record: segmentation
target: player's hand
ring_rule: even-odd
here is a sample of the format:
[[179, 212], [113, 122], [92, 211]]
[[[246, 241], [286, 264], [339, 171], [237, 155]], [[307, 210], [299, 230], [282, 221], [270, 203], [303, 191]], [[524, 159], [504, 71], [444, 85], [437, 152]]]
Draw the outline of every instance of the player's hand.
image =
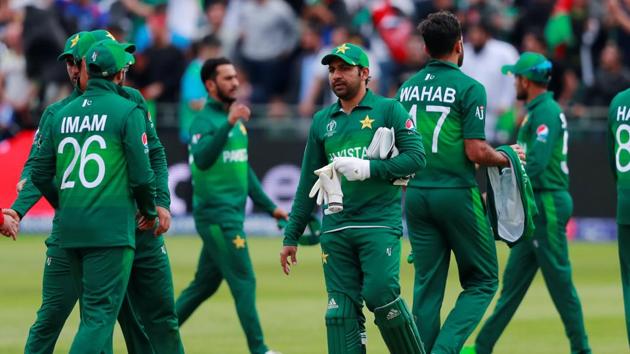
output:
[[283, 271], [286, 275], [290, 275], [291, 265], [297, 265], [297, 246], [283, 246], [283, 247], [280, 253], [280, 261]]
[[235, 103], [230, 106], [228, 117], [228, 122], [232, 125], [236, 124], [239, 119], [247, 122], [250, 118], [251, 112], [248, 107], [241, 103]]
[[2, 213], [11, 217], [17, 221], [18, 222], [22, 221], [21, 220], [21, 218], [17, 212], [13, 209], [8, 208], [6, 209], [2, 209]]
[[137, 228], [142, 231], [149, 230], [153, 229], [155, 227], [155, 223], [156, 219], [149, 219], [144, 216], [140, 214], [139, 215], [137, 221]]
[[289, 217], [287, 212], [280, 208], [276, 208], [273, 212], [272, 215], [277, 221], [284, 220], [288, 220], [289, 218]]
[[168, 231], [170, 227], [171, 221], [171, 215], [169, 210], [163, 207], [157, 206], [156, 208], [158, 216], [159, 223], [154, 233], [155, 236], [158, 236]]
[[511, 147], [517, 154], [522, 164], [525, 164], [526, 162], [526, 154], [523, 148], [518, 144], [515, 144], [511, 145]]
[[348, 181], [362, 181], [370, 177], [370, 161], [354, 157], [338, 157], [334, 159], [334, 168], [345, 176]]
[[19, 194], [21, 192], [27, 180], [26, 178], [21, 180], [16, 184], [16, 190]]
[[11, 237], [15, 242], [18, 232], [19, 232], [19, 221], [13, 218], [11, 215], [5, 214], [4, 217], [4, 222], [0, 227], [0, 233], [7, 237]]

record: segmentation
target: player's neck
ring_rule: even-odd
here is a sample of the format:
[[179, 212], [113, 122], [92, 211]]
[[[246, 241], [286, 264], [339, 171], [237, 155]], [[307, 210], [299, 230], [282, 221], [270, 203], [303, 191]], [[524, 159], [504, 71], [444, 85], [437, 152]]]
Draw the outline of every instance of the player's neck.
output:
[[340, 103], [341, 107], [345, 113], [349, 114], [361, 101], [365, 96], [367, 93], [367, 88], [363, 87], [354, 97], [348, 100], [340, 99]]
[[544, 88], [543, 88], [534, 87], [529, 90], [526, 102], [524, 103], [528, 104], [535, 99], [541, 95], [547, 92], [548, 91]]
[[455, 52], [450, 53], [450, 54], [439, 57], [433, 57], [433, 59], [451, 63], [455, 65], [459, 66], [458, 62], [459, 60], [459, 54]]

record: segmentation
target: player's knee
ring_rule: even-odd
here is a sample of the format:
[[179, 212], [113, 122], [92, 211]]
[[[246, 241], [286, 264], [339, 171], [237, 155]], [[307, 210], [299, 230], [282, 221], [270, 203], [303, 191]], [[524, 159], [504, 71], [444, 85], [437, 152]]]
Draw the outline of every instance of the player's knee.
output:
[[329, 293], [327, 309], [325, 316], [326, 324], [329, 325], [342, 325], [346, 321], [350, 320], [356, 322], [358, 318], [356, 306], [352, 300], [346, 295], [342, 293]]
[[397, 299], [400, 293], [399, 288], [375, 287], [365, 288], [362, 294], [368, 309], [373, 312], [375, 308], [383, 306]]

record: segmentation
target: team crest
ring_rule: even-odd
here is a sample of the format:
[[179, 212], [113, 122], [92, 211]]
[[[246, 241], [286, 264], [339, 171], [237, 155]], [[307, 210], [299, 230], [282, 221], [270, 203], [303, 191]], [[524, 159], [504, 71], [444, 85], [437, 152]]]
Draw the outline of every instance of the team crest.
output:
[[143, 133], [141, 137], [142, 143], [145, 147], [148, 145], [148, 139], [146, 133]]
[[332, 137], [330, 136], [334, 135], [337, 125], [336, 121], [332, 119], [331, 119], [327, 125], [326, 126], [326, 132], [327, 130], [326, 136], [328, 137]]
[[549, 134], [549, 129], [546, 124], [542, 124], [538, 126], [536, 130], [537, 140], [541, 142], [546, 142]]

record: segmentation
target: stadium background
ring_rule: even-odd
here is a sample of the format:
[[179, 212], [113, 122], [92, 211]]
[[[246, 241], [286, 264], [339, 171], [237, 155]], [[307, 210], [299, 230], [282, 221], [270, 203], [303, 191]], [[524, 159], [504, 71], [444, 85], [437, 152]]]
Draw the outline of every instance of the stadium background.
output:
[[[571, 243], [577, 288], [583, 298], [588, 329], [597, 353], [620, 353], [624, 352], [621, 293], [615, 243], [614, 186], [607, 159], [605, 137], [607, 104], [615, 93], [630, 86], [630, 0], [541, 0], [213, 0], [0, 0], [0, 206], [8, 207], [16, 196], [15, 188], [43, 107], [71, 92], [63, 64], [55, 61], [69, 33], [106, 27], [117, 37], [137, 44], [137, 64], [130, 72], [128, 83], [141, 90], [149, 102], [168, 156], [174, 223], [169, 235], [193, 235], [190, 176], [187, 164], [187, 127], [205, 95], [198, 79], [199, 62], [208, 57], [226, 55], [237, 63], [241, 82], [240, 100], [251, 105], [255, 116], [247, 125], [250, 138], [249, 159], [273, 201], [289, 210], [298, 179], [301, 156], [312, 112], [332, 100], [319, 59], [324, 52], [346, 40], [362, 44], [369, 50], [372, 76], [371, 88], [391, 97], [400, 83], [427, 62], [415, 25], [430, 12], [446, 8], [458, 14], [463, 23], [469, 58], [476, 49], [495, 59], [506, 51], [539, 50], [550, 56], [556, 68], [551, 88], [567, 114], [570, 134], [569, 163], [575, 212], [568, 229], [569, 238], [590, 243]], [[278, 239], [255, 239], [251, 245], [260, 286], [259, 309], [272, 347], [280, 337], [284, 352], [321, 354], [324, 342], [321, 299], [323, 292], [317, 249], [304, 249], [304, 272], [291, 282], [281, 278], [277, 264]], [[42, 200], [22, 222], [23, 237], [15, 244], [6, 242], [0, 248], [0, 314], [0, 353], [18, 353], [39, 302], [42, 244], [41, 236], [50, 229], [51, 208]], [[505, 352], [565, 353], [562, 330], [540, 278], [503, 341]], [[183, 331], [185, 343], [195, 353], [243, 353], [243, 340], [225, 288]], [[170, 237], [169, 243], [178, 293], [192, 275], [199, 241], [192, 237]], [[516, 125], [523, 115], [522, 107], [512, 99], [500, 108], [502, 118], [488, 128], [494, 145], [512, 141]], [[246, 230], [251, 236], [280, 236], [273, 221], [249, 206]], [[289, 312], [287, 323], [275, 312], [287, 312], [279, 303], [307, 310], [303, 317]], [[489, 44], [479, 45], [479, 30], [503, 44], [502, 51]], [[497, 70], [492, 91], [511, 91]], [[408, 295], [411, 284], [410, 269], [403, 267], [403, 284]], [[212, 343], [216, 336], [219, 344], [216, 350], [204, 349], [203, 340]], [[532, 348], [520, 330], [542, 342]], [[299, 349], [300, 340], [286, 337], [305, 338], [308, 349]], [[72, 337], [72, 323], [60, 345]], [[452, 301], [456, 283], [448, 283]], [[376, 354], [380, 338], [372, 334]], [[225, 332], [215, 322], [228, 326]]]

